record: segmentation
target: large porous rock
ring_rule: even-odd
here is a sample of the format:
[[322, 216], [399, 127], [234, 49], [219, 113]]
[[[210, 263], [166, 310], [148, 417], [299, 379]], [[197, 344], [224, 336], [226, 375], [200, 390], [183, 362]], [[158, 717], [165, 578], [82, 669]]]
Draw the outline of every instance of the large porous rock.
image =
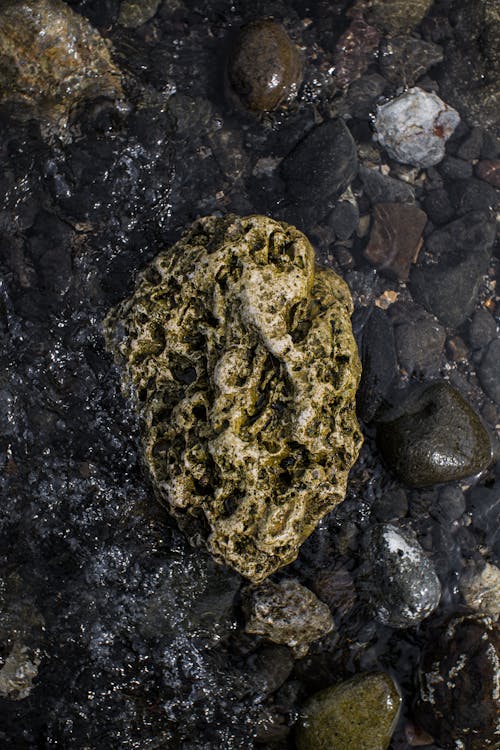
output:
[[389, 745], [399, 714], [401, 699], [397, 688], [391, 677], [384, 673], [361, 674], [349, 680], [316, 693], [305, 705], [296, 727], [295, 738], [297, 750], [385, 750]]
[[500, 668], [500, 626], [485, 615], [454, 616], [437, 633], [433, 631], [432, 637], [424, 650], [420, 670], [420, 689], [416, 706], [416, 716], [420, 725], [434, 737], [438, 744], [444, 748], [468, 750], [497, 750], [500, 743], [500, 696], [499, 692]]
[[459, 392], [443, 381], [433, 383], [421, 389], [410, 391], [398, 406], [381, 419], [377, 431], [377, 443], [387, 463], [405, 483], [411, 486], [424, 486], [442, 482], [452, 481], [476, 474], [486, 469], [492, 460], [491, 440], [479, 418]]
[[415, 537], [410, 531], [391, 524], [381, 524], [373, 527], [367, 534], [364, 541], [366, 552], [367, 573], [365, 582], [371, 605], [376, 618], [382, 623], [393, 627], [404, 628], [417, 625], [437, 608], [441, 595], [441, 588], [435, 569]]
[[247, 614], [246, 632], [263, 636], [276, 643], [289, 646], [298, 658], [307, 654], [309, 644], [331, 631], [333, 627], [333, 618], [327, 605], [320, 601], [314, 593], [293, 579], [285, 579], [278, 583], [267, 581], [247, 592], [245, 606]]
[[122, 96], [120, 73], [112, 61], [108, 45], [86, 19], [60, 0], [3, 0], [0, 4], [0, 104], [8, 105], [17, 117], [38, 117], [61, 125], [65, 124], [72, 109], [82, 101], [103, 96], [114, 98]]
[[446, 325], [455, 327], [461, 324], [473, 311], [482, 275], [487, 271], [496, 234], [495, 221], [484, 211], [473, 211], [435, 231], [426, 240], [427, 253], [422, 262], [412, 268], [410, 276], [410, 288], [415, 299], [429, 311], [433, 313]]
[[140, 278], [135, 293], [111, 312], [104, 323], [109, 345], [122, 365], [125, 391], [132, 384], [134, 399], [144, 423], [144, 455], [156, 492], [189, 533], [205, 538], [212, 553], [256, 583], [296, 557], [299, 547], [322, 517], [344, 498], [348, 473], [358, 454], [362, 440], [355, 414], [355, 395], [360, 375], [360, 364], [350, 322], [352, 303], [347, 285], [332, 271], [315, 267], [313, 250], [306, 237], [292, 226], [261, 216], [238, 217], [200, 218], [172, 248], [160, 254]]

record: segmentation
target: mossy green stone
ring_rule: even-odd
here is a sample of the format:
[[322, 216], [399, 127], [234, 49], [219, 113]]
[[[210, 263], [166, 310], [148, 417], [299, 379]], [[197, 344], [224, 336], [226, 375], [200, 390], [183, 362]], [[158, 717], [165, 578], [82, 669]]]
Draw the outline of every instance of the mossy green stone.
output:
[[319, 692], [313, 696], [305, 706], [295, 731], [295, 742], [297, 750], [384, 750], [388, 747], [398, 718], [401, 702], [401, 698], [395, 684], [389, 675], [381, 673], [359, 675], [347, 681]]
[[132, 392], [144, 426], [145, 461], [157, 493], [189, 534], [205, 540], [213, 555], [256, 583], [296, 558], [300, 546], [327, 512], [344, 499], [348, 474], [363, 441], [355, 413], [355, 395], [360, 375], [360, 363], [350, 321], [353, 306], [347, 284], [331, 270], [316, 268], [314, 251], [306, 237], [293, 226], [262, 216], [230, 216], [200, 218], [174, 246], [159, 255], [141, 277], [134, 294], [110, 313], [104, 325], [108, 341], [123, 369], [124, 389]]

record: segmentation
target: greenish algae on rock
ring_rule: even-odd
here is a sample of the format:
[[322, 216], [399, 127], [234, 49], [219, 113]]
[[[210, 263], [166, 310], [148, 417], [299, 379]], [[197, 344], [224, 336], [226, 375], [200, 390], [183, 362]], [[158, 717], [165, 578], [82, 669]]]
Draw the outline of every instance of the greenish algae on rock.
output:
[[401, 700], [398, 690], [390, 676], [384, 673], [362, 674], [340, 684], [316, 693], [305, 706], [296, 728], [295, 739], [297, 750], [384, 750], [388, 747], [398, 718]]
[[363, 439], [355, 416], [355, 395], [360, 375], [360, 363], [350, 321], [352, 303], [347, 284], [331, 270], [315, 268], [314, 251], [306, 237], [294, 227], [263, 216], [205, 217], [197, 221], [173, 247], [160, 254], [141, 276], [134, 294], [110, 312], [104, 324], [108, 345], [124, 367], [123, 380], [125, 391], [131, 383], [137, 408], [143, 420], [145, 460], [157, 494], [189, 534], [204, 538], [213, 555], [256, 583], [261, 581], [278, 568], [294, 560], [303, 541], [310, 535], [320, 518], [344, 499], [348, 472], [356, 459]]
[[64, 126], [72, 109], [82, 101], [104, 96], [122, 99], [121, 73], [112, 61], [108, 44], [84, 17], [60, 0], [0, 0], [0, 105], [9, 105], [18, 118], [36, 117]]

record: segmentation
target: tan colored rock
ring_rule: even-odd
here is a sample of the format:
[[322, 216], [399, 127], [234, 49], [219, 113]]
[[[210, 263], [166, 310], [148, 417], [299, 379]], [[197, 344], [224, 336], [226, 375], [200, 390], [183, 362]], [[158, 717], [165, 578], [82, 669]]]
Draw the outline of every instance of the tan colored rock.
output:
[[298, 659], [307, 653], [309, 644], [325, 635], [333, 629], [333, 618], [328, 606], [319, 600], [313, 592], [292, 579], [285, 579], [278, 583], [267, 581], [248, 592], [246, 600], [247, 618], [245, 629], [248, 633], [264, 636], [275, 643], [290, 646]]
[[108, 342], [123, 367], [124, 389], [132, 385], [136, 406], [143, 419], [145, 460], [157, 493], [188, 532], [203, 537], [213, 555], [256, 583], [261, 581], [278, 568], [291, 562], [321, 517], [343, 500], [349, 471], [358, 455], [362, 440], [355, 412], [355, 395], [360, 375], [360, 363], [350, 321], [352, 303], [346, 283], [332, 271], [315, 267], [314, 252], [306, 237], [294, 227], [263, 216], [205, 217], [197, 221], [173, 247], [160, 254], [140, 278], [135, 293], [111, 312], [104, 323]]
[[112, 61], [108, 45], [84, 17], [75, 12], [65, 3], [60, 0], [0, 0], [0, 104], [8, 104], [18, 117], [38, 117], [64, 126], [72, 109], [81, 101], [101, 96], [122, 97], [120, 72]]
[[481, 573], [475, 572], [466, 573], [460, 582], [460, 590], [463, 597], [468, 606], [475, 610], [491, 616], [495, 620], [500, 617], [500, 569], [496, 566], [487, 562]]

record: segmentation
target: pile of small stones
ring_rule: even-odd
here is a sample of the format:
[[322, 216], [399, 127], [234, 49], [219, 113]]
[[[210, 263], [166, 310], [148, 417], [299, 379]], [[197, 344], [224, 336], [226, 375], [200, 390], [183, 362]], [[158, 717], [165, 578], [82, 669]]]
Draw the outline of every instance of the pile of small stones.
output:
[[[0, 525], [0, 738], [2, 746], [25, 750], [48, 746], [129, 750], [138, 747], [226, 748], [280, 750], [408, 750], [419, 745], [434, 750], [499, 748], [500, 571], [499, 495], [500, 354], [497, 283], [499, 255], [496, 220], [500, 183], [500, 10], [492, 0], [363, 0], [313, 3], [239, 2], [164, 1], [7, 0], [0, 7], [0, 124], [0, 228], [1, 486], [5, 504]], [[312, 240], [318, 264], [332, 268], [349, 284], [355, 307], [352, 321], [363, 369], [356, 405], [366, 442], [350, 475], [345, 501], [321, 521], [292, 563], [255, 587], [195, 546], [207, 529], [192, 532], [193, 548], [154, 500], [141, 460], [139, 423], [103, 344], [101, 322], [110, 309], [132, 292], [136, 274], [199, 216], [243, 215], [263, 214], [294, 225]]]

